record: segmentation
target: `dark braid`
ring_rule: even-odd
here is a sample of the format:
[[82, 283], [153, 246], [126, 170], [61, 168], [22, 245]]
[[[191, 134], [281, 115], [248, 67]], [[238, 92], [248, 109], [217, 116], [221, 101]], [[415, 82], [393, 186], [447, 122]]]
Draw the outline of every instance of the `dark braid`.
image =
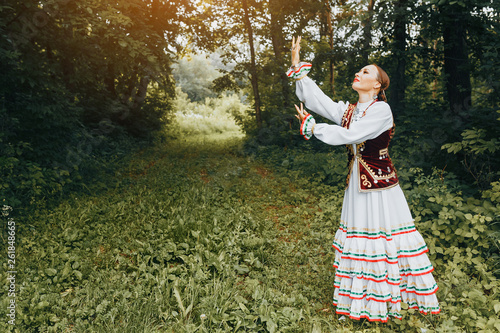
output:
[[387, 102], [387, 98], [386, 97], [385, 92], [389, 86], [390, 82], [390, 80], [386, 72], [376, 64], [372, 64], [377, 68], [377, 78], [381, 85], [380, 88], [379, 92], [377, 96], [378, 100], [381, 100]]

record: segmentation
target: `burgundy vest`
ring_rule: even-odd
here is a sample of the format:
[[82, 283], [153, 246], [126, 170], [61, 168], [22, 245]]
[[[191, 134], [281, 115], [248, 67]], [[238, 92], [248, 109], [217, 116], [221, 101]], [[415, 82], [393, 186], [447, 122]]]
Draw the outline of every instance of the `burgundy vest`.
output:
[[[358, 167], [359, 173], [359, 191], [364, 192], [377, 190], [381, 190], [392, 187], [398, 184], [398, 180], [395, 169], [389, 156], [388, 151], [389, 143], [393, 136], [395, 125], [393, 127], [379, 135], [377, 138], [371, 139], [356, 145]], [[344, 114], [342, 120], [341, 126], [348, 129], [351, 123], [356, 104], [350, 104]], [[352, 145], [347, 145], [349, 166], [349, 171], [346, 182], [346, 189], [349, 184], [350, 177], [355, 159], [354, 150]]]

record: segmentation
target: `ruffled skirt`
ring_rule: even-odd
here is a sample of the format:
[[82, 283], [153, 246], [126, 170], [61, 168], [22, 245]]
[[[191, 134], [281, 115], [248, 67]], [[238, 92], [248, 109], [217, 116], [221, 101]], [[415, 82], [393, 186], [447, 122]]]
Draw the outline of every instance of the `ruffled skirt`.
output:
[[430, 313], [437, 314], [440, 310], [436, 295], [438, 287], [432, 275], [433, 267], [427, 256], [428, 249], [422, 236], [416, 229], [405, 197], [399, 185], [385, 190], [362, 193], [358, 191], [357, 163], [354, 164], [349, 186], [345, 193], [341, 217], [340, 227], [336, 233], [333, 245], [336, 251], [334, 265], [336, 269], [333, 304], [337, 307], [336, 312], [357, 319], [366, 318], [371, 321], [387, 322], [389, 315], [400, 319], [401, 302], [407, 303], [409, 308], [416, 309], [425, 314]]

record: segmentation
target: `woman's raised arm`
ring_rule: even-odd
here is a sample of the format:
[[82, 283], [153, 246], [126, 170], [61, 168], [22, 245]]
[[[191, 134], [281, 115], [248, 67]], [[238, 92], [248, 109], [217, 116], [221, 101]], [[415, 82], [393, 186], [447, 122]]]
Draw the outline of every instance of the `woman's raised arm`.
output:
[[292, 38], [291, 55], [292, 66], [287, 73], [288, 76], [294, 78], [296, 81], [296, 94], [300, 101], [304, 103], [309, 110], [335, 122], [335, 123], [340, 124], [344, 112], [347, 107], [348, 103], [338, 102], [340, 103], [335, 102], [322, 91], [307, 75], [311, 68], [311, 64], [300, 62], [300, 46], [301, 38], [299, 35], [295, 41], [295, 37]]

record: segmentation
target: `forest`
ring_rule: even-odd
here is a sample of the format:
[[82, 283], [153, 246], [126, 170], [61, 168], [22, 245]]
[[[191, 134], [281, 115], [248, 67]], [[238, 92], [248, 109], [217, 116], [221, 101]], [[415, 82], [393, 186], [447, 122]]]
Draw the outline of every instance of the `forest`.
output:
[[[62, 0], [22, 1], [4, 0], [0, 5], [0, 198], [2, 206], [1, 255], [0, 331], [19, 332], [500, 332], [499, 256], [500, 252], [500, 80], [500, 5], [499, 1], [405, 0], [231, 0]], [[302, 138], [295, 114], [295, 82], [286, 76], [293, 36], [302, 36], [301, 57], [312, 64], [310, 76], [331, 99], [355, 102], [357, 96], [350, 86], [356, 71], [372, 62], [385, 69], [391, 80], [387, 95], [396, 126], [390, 152], [417, 226], [427, 243], [435, 270], [442, 313], [426, 316], [404, 308], [403, 320], [386, 323], [357, 322], [336, 314], [331, 304], [333, 277], [331, 241], [339, 223], [347, 165], [345, 149]], [[11, 272], [16, 271], [15, 297], [8, 291]], [[15, 300], [15, 321], [9, 322], [9, 305]]]

